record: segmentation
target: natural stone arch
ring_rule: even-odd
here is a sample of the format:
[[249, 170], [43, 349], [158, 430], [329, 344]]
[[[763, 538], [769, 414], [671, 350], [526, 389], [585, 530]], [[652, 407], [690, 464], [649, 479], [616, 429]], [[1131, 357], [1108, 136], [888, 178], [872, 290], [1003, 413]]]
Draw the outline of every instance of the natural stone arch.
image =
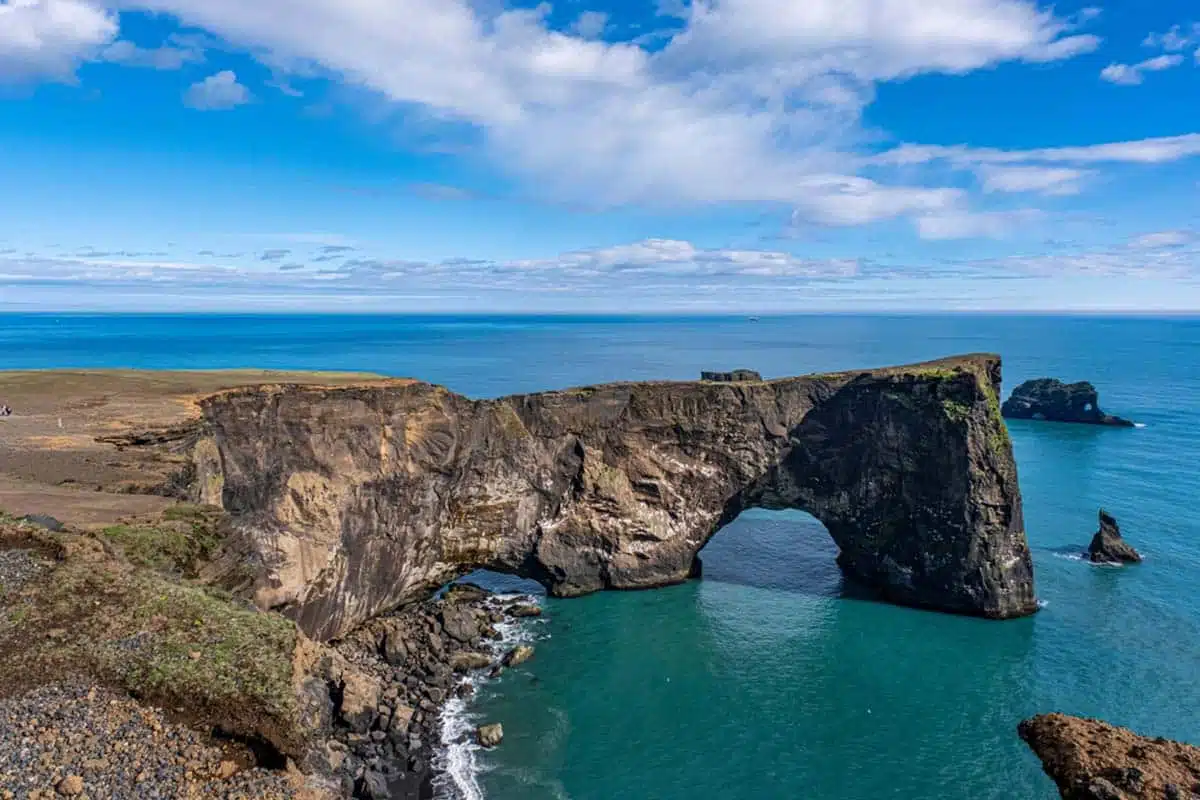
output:
[[274, 387], [235, 390], [204, 400], [201, 441], [211, 440], [222, 457], [196, 466], [197, 486], [222, 485], [222, 503], [238, 522], [262, 568], [255, 595], [260, 604], [288, 610], [316, 638], [334, 637], [375, 614], [412, 600], [476, 567], [535, 577], [554, 594], [569, 596], [607, 588], [645, 588], [683, 581], [693, 574], [697, 553], [717, 530], [747, 507], [800, 508], [822, 521], [841, 550], [838, 563], [849, 576], [895, 602], [993, 618], [1030, 614], [1036, 607], [1015, 467], [998, 406], [999, 359], [991, 356], [973, 356], [914, 366], [767, 381], [616, 384], [476, 402], [425, 383], [393, 381], [346, 388]]

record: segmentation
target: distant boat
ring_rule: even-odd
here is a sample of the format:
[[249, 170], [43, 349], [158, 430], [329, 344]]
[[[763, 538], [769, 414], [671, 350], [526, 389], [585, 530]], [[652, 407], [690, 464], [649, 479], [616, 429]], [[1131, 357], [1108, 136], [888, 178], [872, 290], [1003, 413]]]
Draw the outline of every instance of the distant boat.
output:
[[747, 321], [754, 322], [758, 322], [760, 321], [760, 317], [756, 316], [750, 316]]

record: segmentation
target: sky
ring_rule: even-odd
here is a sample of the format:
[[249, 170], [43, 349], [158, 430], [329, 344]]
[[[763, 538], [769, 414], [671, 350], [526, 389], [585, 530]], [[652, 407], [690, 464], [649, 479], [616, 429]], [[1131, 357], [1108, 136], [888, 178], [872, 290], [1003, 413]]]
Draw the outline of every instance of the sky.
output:
[[1200, 311], [1200, 6], [1193, 0], [1143, 2], [988, 0], [411, 0], [0, 0], [0, 311], [274, 311], [760, 313], [820, 311], [1029, 311], [1183, 313]]

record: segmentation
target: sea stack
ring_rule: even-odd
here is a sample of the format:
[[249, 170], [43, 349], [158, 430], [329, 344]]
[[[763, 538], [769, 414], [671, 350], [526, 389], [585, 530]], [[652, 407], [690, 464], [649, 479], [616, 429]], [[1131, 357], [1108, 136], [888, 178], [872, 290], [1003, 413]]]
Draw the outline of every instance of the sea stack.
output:
[[1044, 771], [1056, 784], [1062, 798], [1069, 800], [1187, 800], [1196, 796], [1197, 777], [1200, 773], [1200, 748], [1164, 739], [1143, 737], [1126, 729], [1113, 726], [1100, 721], [1057, 714], [1046, 714], [1021, 722], [1017, 732], [1042, 762]]
[[1137, 563], [1142, 561], [1140, 554], [1122, 538], [1118, 524], [1114, 517], [1102, 509], [1099, 512], [1099, 529], [1093, 538], [1088, 550], [1088, 556], [1093, 563], [1105, 563], [1114, 564]]
[[1103, 412], [1099, 406], [1097, 389], [1089, 382], [1066, 384], [1056, 379], [1044, 378], [1024, 382], [1017, 387], [1002, 407], [1002, 414], [1005, 418], [1089, 424], [1117, 427], [1135, 427], [1133, 422]]

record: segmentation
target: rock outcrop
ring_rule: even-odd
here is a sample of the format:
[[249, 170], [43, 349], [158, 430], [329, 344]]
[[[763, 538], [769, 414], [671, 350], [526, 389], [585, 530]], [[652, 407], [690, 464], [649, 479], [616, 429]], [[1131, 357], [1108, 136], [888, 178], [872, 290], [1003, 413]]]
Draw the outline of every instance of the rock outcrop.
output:
[[1002, 413], [1006, 418], [1103, 425], [1119, 427], [1133, 427], [1135, 423], [1104, 413], [1099, 407], [1097, 390], [1091, 383], [1085, 382], [1066, 384], [1056, 379], [1045, 378], [1025, 382], [1019, 385], [1002, 407]]
[[1021, 722], [1017, 731], [1042, 762], [1045, 773], [1054, 780], [1064, 800], [1193, 800], [1200, 795], [1200, 748], [1160, 738], [1147, 738], [1097, 720], [1079, 718], [1058, 714], [1046, 714]]
[[1016, 469], [999, 407], [1000, 361], [982, 354], [911, 366], [756, 382], [624, 383], [478, 401], [414, 380], [336, 387], [289, 385], [233, 389], [201, 400], [186, 481], [193, 499], [220, 505], [236, 520], [247, 541], [246, 562], [259, 565], [254, 598], [261, 607], [285, 610], [314, 638], [331, 639], [381, 612], [420, 599], [472, 569], [483, 568], [535, 578], [557, 596], [572, 596], [608, 588], [646, 588], [684, 581], [696, 573], [697, 553], [715, 532], [750, 507], [803, 509], [822, 521], [839, 547], [843, 573], [892, 602], [990, 618], [1024, 616], [1037, 610]]
[[756, 371], [745, 369], [739, 369], [728, 372], [719, 372], [705, 371], [701, 373], [701, 380], [713, 382], [749, 382], [762, 380], [761, 374]]
[[1108, 563], [1113, 564], [1138, 563], [1142, 561], [1141, 555], [1122, 538], [1117, 521], [1109, 514], [1102, 509], [1099, 512], [1099, 527], [1090, 544], [1088, 551], [1089, 559], [1094, 563]]

